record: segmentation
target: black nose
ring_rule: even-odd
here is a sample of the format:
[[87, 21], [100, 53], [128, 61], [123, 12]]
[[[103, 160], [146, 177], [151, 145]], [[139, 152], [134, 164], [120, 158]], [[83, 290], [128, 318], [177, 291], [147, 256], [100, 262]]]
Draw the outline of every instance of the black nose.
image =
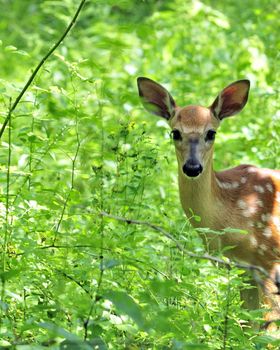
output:
[[183, 168], [183, 172], [188, 176], [191, 177], [195, 177], [199, 175], [202, 171], [203, 169], [200, 163], [193, 163], [192, 161], [188, 161], [184, 164]]

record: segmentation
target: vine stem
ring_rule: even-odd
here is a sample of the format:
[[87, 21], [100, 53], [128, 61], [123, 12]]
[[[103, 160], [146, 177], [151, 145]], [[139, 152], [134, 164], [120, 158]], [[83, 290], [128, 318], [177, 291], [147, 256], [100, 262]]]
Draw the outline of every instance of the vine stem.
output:
[[67, 28], [58, 40], [53, 46], [41, 60], [36, 67], [26, 83], [14, 102], [9, 109], [6, 117], [0, 131], [0, 140], [8, 124], [12, 114], [21, 100], [27, 90], [33, 81], [41, 67], [42, 67], [47, 60], [53, 53], [62, 42], [65, 38], [76, 22], [77, 19], [84, 5], [87, 0], [82, 0], [73, 17]]

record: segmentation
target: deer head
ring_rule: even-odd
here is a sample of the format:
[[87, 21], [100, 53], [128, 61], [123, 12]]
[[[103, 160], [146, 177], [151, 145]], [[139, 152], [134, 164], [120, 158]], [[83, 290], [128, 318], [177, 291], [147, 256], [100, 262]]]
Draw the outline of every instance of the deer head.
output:
[[250, 84], [248, 80], [240, 80], [233, 83], [224, 88], [216, 98], [210, 107], [205, 107], [194, 105], [190, 105], [183, 107], [177, 106], [172, 96], [164, 87], [152, 80], [144, 77], [139, 77], [137, 81], [139, 91], [139, 95], [145, 108], [151, 113], [166, 119], [171, 127], [171, 134], [174, 141], [179, 167], [187, 177], [195, 178], [202, 174], [204, 170], [212, 162], [213, 146], [216, 132], [222, 119], [236, 114], [241, 111], [247, 102]]

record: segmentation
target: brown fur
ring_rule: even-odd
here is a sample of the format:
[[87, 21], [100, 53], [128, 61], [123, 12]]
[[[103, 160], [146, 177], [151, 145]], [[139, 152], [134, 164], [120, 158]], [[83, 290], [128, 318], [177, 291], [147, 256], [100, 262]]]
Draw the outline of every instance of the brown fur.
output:
[[[248, 231], [247, 235], [243, 234], [231, 233], [220, 236], [210, 243], [213, 248], [227, 246], [237, 246], [228, 254], [249, 263], [261, 266], [269, 270], [273, 268], [280, 258], [280, 233], [272, 219], [280, 216], [280, 204], [276, 200], [277, 193], [280, 193], [280, 171], [275, 171], [255, 168], [249, 165], [241, 165], [235, 168], [219, 172], [213, 172], [212, 161], [213, 148], [203, 150], [201, 158], [204, 159], [204, 172], [196, 179], [187, 178], [182, 171], [182, 164], [185, 160], [184, 152], [186, 151], [183, 146], [177, 145], [176, 152], [179, 164], [179, 186], [181, 203], [188, 217], [191, 216], [189, 208], [193, 210], [195, 214], [201, 217], [201, 223], [193, 221], [193, 225], [208, 227], [215, 230], [220, 230], [229, 227]], [[174, 118], [170, 121], [170, 126], [180, 130], [187, 138], [191, 135], [195, 134], [199, 136], [207, 129], [219, 126], [218, 122], [209, 109], [197, 106], [189, 106], [177, 111]], [[218, 184], [236, 184], [236, 188], [221, 188]], [[248, 208], [240, 208], [237, 204], [237, 200], [243, 200]], [[263, 233], [268, 226], [272, 232], [267, 238]], [[259, 249], [260, 244], [268, 248], [264, 251]], [[262, 214], [267, 215], [267, 219], [263, 223]], [[251, 208], [252, 212], [245, 213]], [[257, 245], [253, 244], [256, 238]]]
[[[183, 147], [184, 142], [175, 146], [179, 169], [179, 188], [182, 207], [194, 226], [201, 227], [207, 227], [214, 230], [222, 230], [228, 228], [244, 230], [248, 234], [228, 233], [222, 235], [208, 234], [205, 243], [211, 251], [221, 249], [228, 246], [234, 247], [225, 253], [230, 257], [251, 264], [263, 267], [271, 276], [273, 281], [275, 277], [275, 269], [279, 268], [280, 250], [280, 172], [267, 169], [261, 169], [248, 165], [243, 165], [220, 172], [214, 172], [212, 162], [213, 146], [209, 149], [205, 148], [201, 150], [201, 160], [204, 164], [204, 171], [199, 177], [194, 179], [186, 177], [182, 170], [182, 166], [186, 159], [187, 149]], [[184, 140], [195, 134], [198, 138], [209, 128], [217, 128], [219, 124], [209, 109], [195, 106], [189, 106], [177, 111], [176, 115], [170, 122], [171, 128], [179, 129], [183, 135]], [[273, 302], [274, 311], [266, 318], [270, 319], [279, 317], [279, 302], [274, 295], [276, 287], [271, 281], [265, 281], [266, 290]], [[245, 306], [258, 307], [258, 297], [256, 290], [246, 294]], [[201, 222], [193, 221], [190, 207], [194, 214], [201, 216]], [[221, 188], [226, 185], [231, 188]]]

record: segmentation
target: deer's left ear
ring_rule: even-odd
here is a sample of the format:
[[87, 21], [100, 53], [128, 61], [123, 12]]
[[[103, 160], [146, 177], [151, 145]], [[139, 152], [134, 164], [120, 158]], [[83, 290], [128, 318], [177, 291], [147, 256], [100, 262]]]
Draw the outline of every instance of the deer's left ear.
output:
[[213, 103], [210, 108], [213, 113], [217, 119], [221, 120], [226, 117], [234, 115], [238, 113], [243, 109], [247, 102], [249, 93], [250, 85], [249, 80], [240, 80], [231, 84], [222, 90]]

